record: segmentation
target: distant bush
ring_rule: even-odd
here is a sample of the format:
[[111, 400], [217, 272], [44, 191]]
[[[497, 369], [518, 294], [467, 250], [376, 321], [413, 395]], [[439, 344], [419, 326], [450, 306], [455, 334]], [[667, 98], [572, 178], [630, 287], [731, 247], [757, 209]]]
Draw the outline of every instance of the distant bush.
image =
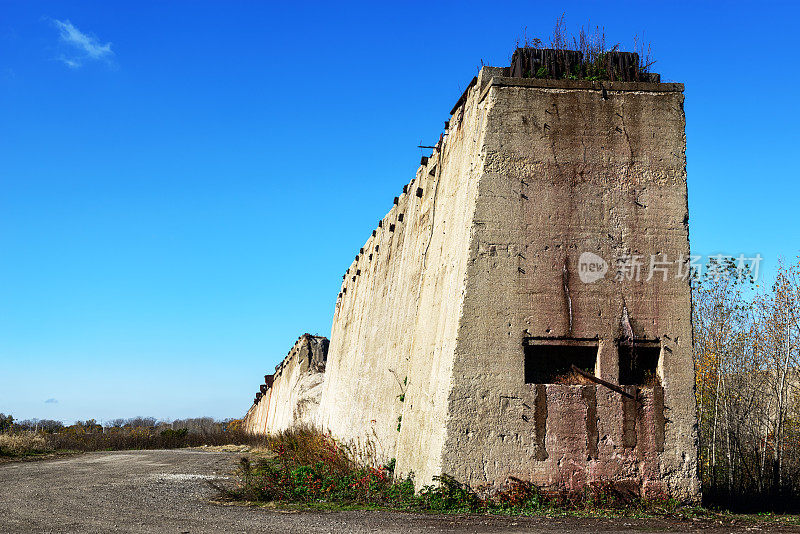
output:
[[48, 442], [56, 449], [83, 451], [144, 449], [166, 449], [188, 447], [232, 445], [257, 445], [262, 439], [239, 431], [190, 432], [186, 429], [160, 429], [152, 427], [118, 428], [107, 428], [101, 431], [83, 431], [70, 426], [59, 432], [46, 435]]
[[13, 416], [4, 414], [5, 413], [0, 413], [0, 432], [4, 432], [11, 429], [14, 424], [14, 420]]
[[42, 432], [56, 432], [64, 428], [64, 424], [60, 421], [45, 419], [39, 420], [39, 419], [32, 420], [14, 421], [13, 430], [20, 430]]
[[0, 426], [5, 429], [0, 447], [0, 454], [7, 456], [16, 456], [39, 453], [45, 451], [82, 451], [148, 449], [166, 449], [186, 447], [236, 445], [259, 445], [263, 438], [244, 433], [240, 420], [216, 421], [209, 417], [178, 420], [171, 422], [159, 422], [154, 418], [138, 417], [130, 419], [121, 419], [102, 425], [95, 420], [78, 421], [68, 427], [57, 421], [35, 419], [14, 422], [13, 417], [0, 414]]
[[178, 430], [168, 429], [162, 430], [160, 434], [162, 437], [169, 438], [180, 439], [186, 437], [188, 433], [187, 429], [183, 428]]

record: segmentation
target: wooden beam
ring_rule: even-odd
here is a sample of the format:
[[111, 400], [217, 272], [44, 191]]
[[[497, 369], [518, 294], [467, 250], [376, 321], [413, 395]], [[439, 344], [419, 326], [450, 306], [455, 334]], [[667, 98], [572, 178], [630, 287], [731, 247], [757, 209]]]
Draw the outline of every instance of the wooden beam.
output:
[[596, 377], [584, 371], [575, 365], [573, 363], [572, 369], [584, 377], [594, 382], [604, 386], [624, 396], [634, 400], [638, 400], [636, 396], [631, 394], [627, 392], [619, 386], [603, 380]]

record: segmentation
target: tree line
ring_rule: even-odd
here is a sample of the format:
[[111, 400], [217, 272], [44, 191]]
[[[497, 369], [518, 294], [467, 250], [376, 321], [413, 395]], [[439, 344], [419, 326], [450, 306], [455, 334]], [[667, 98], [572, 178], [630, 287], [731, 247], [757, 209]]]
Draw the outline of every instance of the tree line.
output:
[[704, 497], [707, 502], [737, 509], [770, 507], [776, 510], [797, 509], [800, 505], [800, 326], [800, 262], [788, 265], [781, 261], [774, 284], [767, 288], [757, 286], [750, 272], [739, 270], [732, 260], [722, 261], [692, 279], [693, 306], [694, 354], [700, 456], [699, 461]]
[[94, 419], [76, 421], [71, 425], [66, 425], [61, 421], [46, 419], [35, 419], [15, 420], [13, 416], [0, 413], [0, 432], [29, 432], [58, 433], [120, 433], [136, 431], [157, 433], [168, 430], [199, 434], [211, 434], [229, 431], [239, 431], [241, 426], [241, 419], [233, 419], [217, 420], [211, 417], [205, 417], [177, 419], [171, 421], [159, 420], [155, 418], [139, 416], [125, 419], [120, 418], [100, 423]]

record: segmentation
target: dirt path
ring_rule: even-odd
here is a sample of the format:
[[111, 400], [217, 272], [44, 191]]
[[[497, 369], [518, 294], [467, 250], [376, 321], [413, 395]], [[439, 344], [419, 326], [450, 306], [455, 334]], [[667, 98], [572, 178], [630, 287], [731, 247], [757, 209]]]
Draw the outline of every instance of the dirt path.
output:
[[[91, 453], [66, 459], [0, 465], [0, 532], [96, 532], [165, 533], [292, 532], [314, 533], [375, 532], [385, 533], [404, 532], [635, 532], [664, 530], [675, 532], [752, 532], [754, 525], [722, 525], [704, 522], [670, 522], [659, 520], [606, 520], [447, 516], [361, 511], [337, 512], [281, 512], [252, 507], [224, 506], [209, 503], [214, 494], [204, 481], [210, 477], [225, 477], [232, 469], [238, 454], [190, 450], [136, 451]], [[755, 531], [776, 532], [773, 526], [760, 525]], [[784, 532], [800, 532], [787, 528]]]

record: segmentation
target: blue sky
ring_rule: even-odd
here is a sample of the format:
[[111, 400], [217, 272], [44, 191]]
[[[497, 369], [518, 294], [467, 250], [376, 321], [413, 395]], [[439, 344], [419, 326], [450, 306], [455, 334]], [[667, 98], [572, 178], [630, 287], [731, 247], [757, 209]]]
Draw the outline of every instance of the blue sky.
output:
[[652, 42], [662, 78], [685, 83], [692, 252], [762, 254], [768, 278], [779, 254], [793, 259], [800, 248], [797, 161], [800, 70], [794, 53], [798, 12], [790, 3], [604, 2], [433, 3], [75, 2], [0, 2], [0, 411], [24, 418], [74, 419], [129, 417], [241, 416], [248, 408], [261, 376], [272, 369], [303, 331], [328, 335], [342, 272], [419, 162], [418, 144], [434, 144], [450, 109], [481, 64], [505, 66], [521, 31], [546, 37], [563, 11], [570, 31], [589, 21], [605, 26], [610, 39], [628, 45], [637, 32]]

